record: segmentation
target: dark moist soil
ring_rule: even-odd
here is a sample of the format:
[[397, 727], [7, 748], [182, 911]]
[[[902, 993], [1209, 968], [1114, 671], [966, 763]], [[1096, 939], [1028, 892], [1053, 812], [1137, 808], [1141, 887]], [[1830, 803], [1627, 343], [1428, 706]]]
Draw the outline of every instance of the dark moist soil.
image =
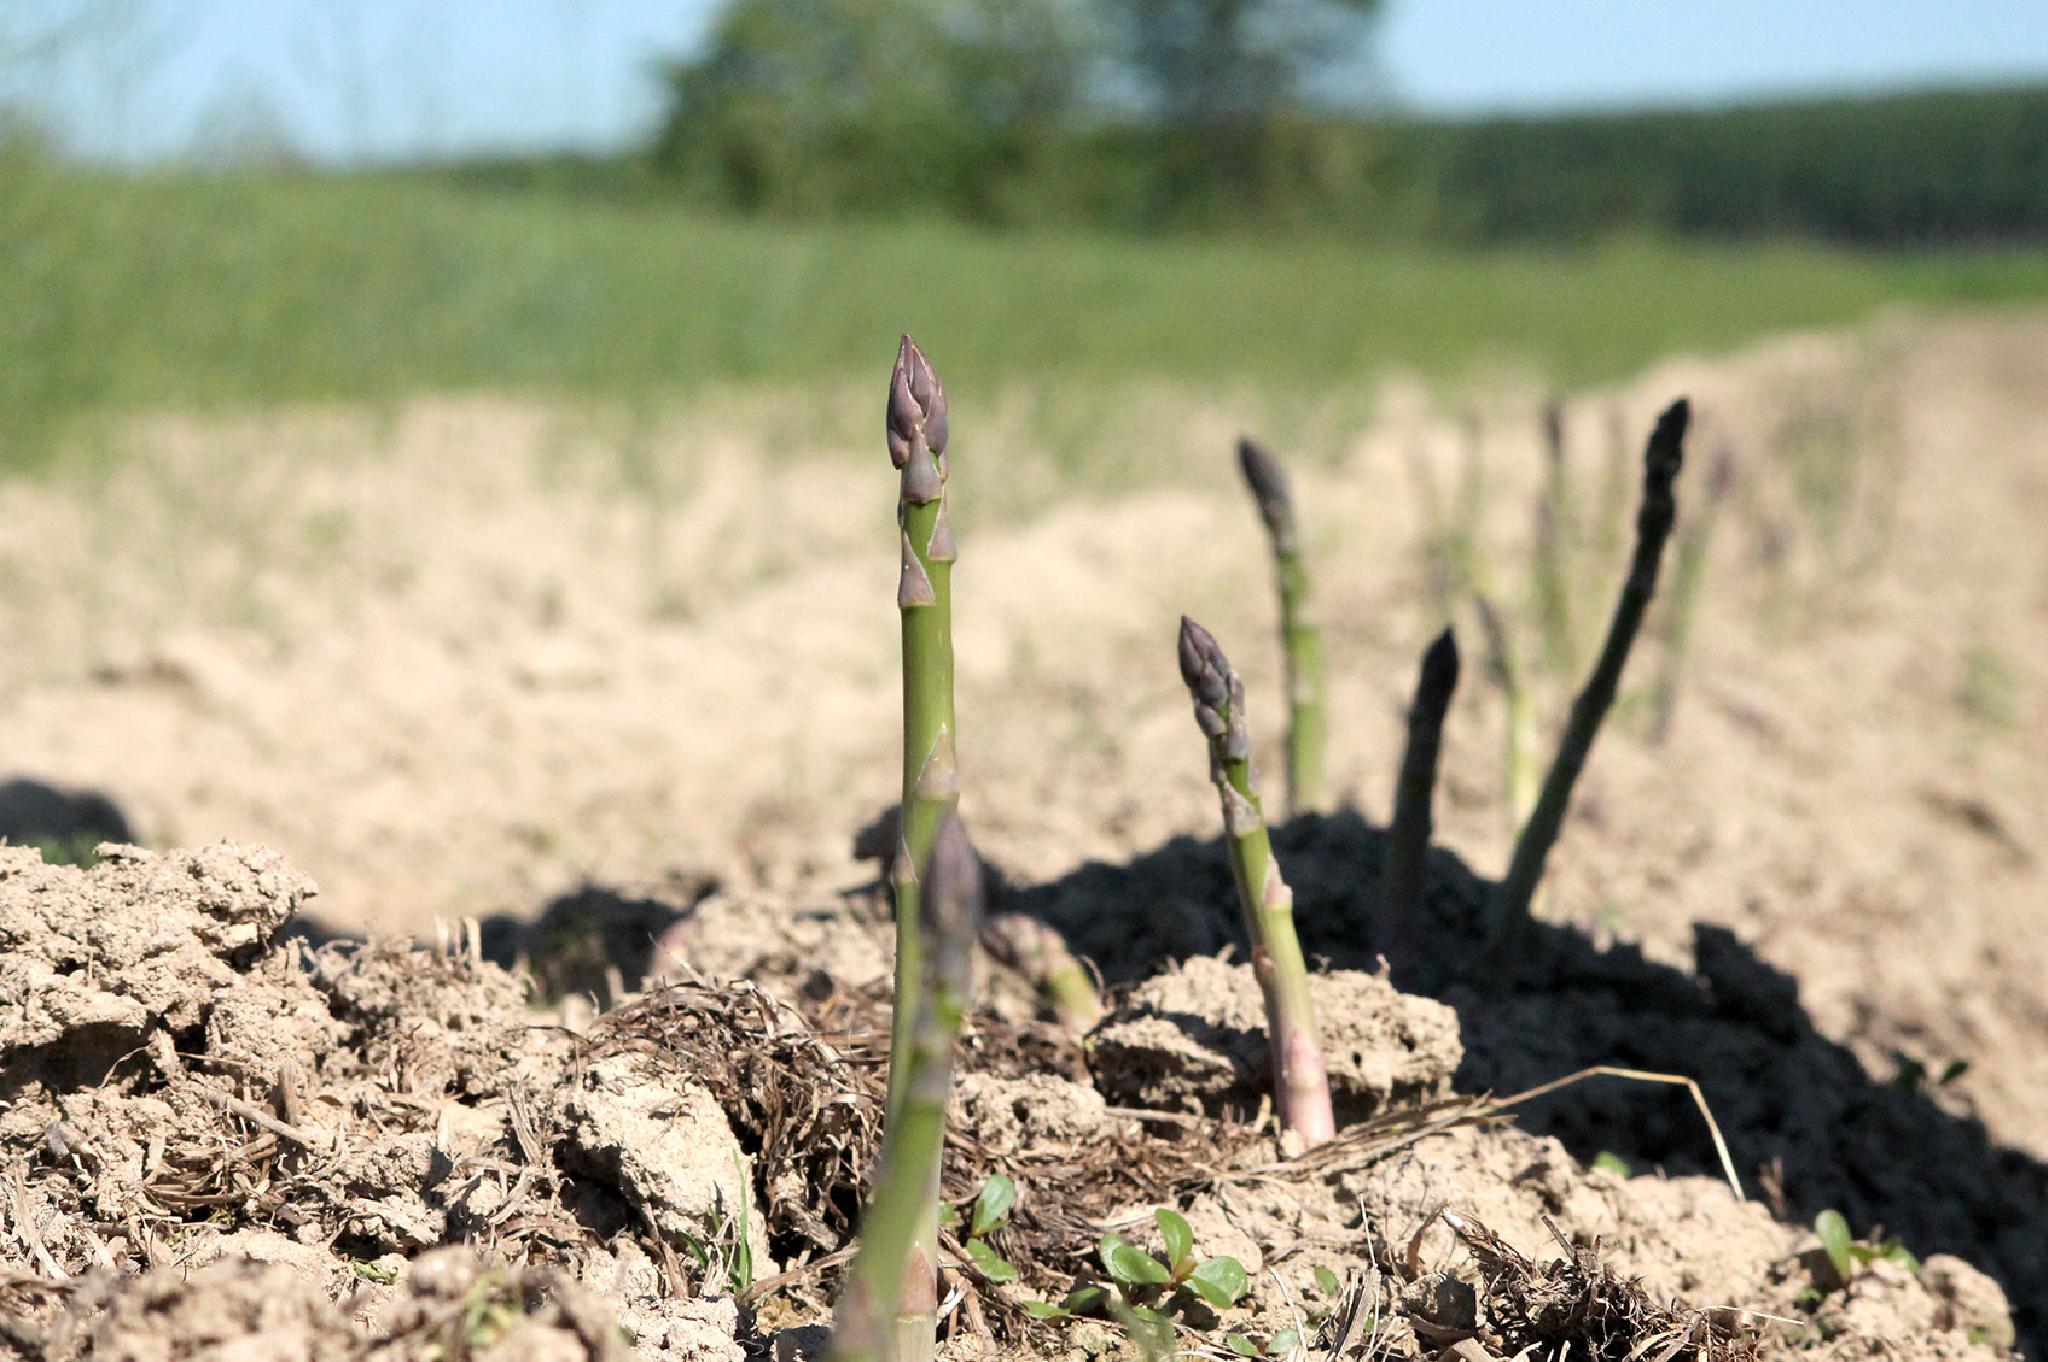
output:
[[[307, 943], [285, 929], [314, 889], [275, 854], [223, 846], [161, 855], [114, 847], [93, 870], [44, 866], [35, 851], [0, 850], [0, 1350], [31, 1359], [227, 1356], [427, 1359], [805, 1356], [816, 1349], [877, 1143], [887, 1007], [880, 985], [849, 987], [804, 965], [795, 940], [887, 939], [874, 904], [860, 897], [744, 924], [771, 967], [752, 980], [713, 981], [676, 962], [665, 988], [609, 966], [620, 1008], [536, 1007], [530, 981], [484, 959], [479, 930], [452, 927], [438, 945]], [[1543, 932], [1518, 990], [1492, 1004], [1439, 962], [1406, 994], [1372, 971], [1333, 968], [1314, 981], [1346, 1128], [1332, 1145], [1289, 1159], [1253, 1117], [1265, 1076], [1249, 971], [1185, 945], [1160, 954], [1083, 1046], [1040, 1017], [1018, 981], [994, 975], [964, 1047], [946, 1173], [948, 1199], [963, 1207], [996, 1171], [1017, 1180], [1019, 1206], [989, 1242], [1020, 1274], [1000, 1285], [964, 1264], [949, 1269], [948, 1355], [981, 1357], [1116, 1346], [1103, 1323], [1037, 1324], [1022, 1308], [1096, 1276], [1095, 1242], [1107, 1228], [1155, 1248], [1154, 1207], [1184, 1210], [1202, 1253], [1236, 1256], [1251, 1275], [1245, 1302], [1221, 1316], [1189, 1306], [1183, 1347], [1298, 1327], [1322, 1356], [1501, 1357], [1997, 1357], [2010, 1328], [1999, 1288], [1957, 1256], [1872, 1264], [1841, 1283], [1800, 1224], [1708, 1177], [1652, 1174], [1654, 1163], [1704, 1169], [1696, 1112], [1662, 1094], [1585, 1084], [1515, 1115], [1560, 1139], [1500, 1120], [1472, 1093], [1519, 1084], [1522, 1072], [1489, 1060], [1486, 1038], [1516, 1025], [1549, 1048], [1527, 1071], [1549, 1079], [1579, 1052], [1652, 1064], [1676, 1052], [1649, 1031], [1688, 1027], [1697, 1059], [1749, 1055], [1747, 1075], [1701, 1067], [1748, 1178], [1760, 1154], [1785, 1158], [1787, 1188], [1853, 1108], [1923, 1141], [1910, 1093], [1884, 1097], [1800, 1028], [1795, 995], [1692, 978]], [[1061, 925], [1118, 980], [1147, 969], [1142, 927], [1170, 915], [1225, 942], [1229, 889], [1217, 846], [1193, 842], [1004, 897]], [[1311, 947], [1342, 965], [1335, 924], [1372, 908], [1350, 885], [1371, 880], [1377, 837], [1354, 817], [1293, 824], [1280, 835]], [[1443, 857], [1426, 941], [1474, 941], [1479, 886]], [[1794, 1077], [1819, 1085], [1807, 1142], [1778, 1141], [1759, 1117]], [[665, 931], [671, 957], [720, 935], [700, 902]], [[1594, 1145], [1630, 1160], [1642, 1177], [1585, 1165]], [[1964, 1133], [1950, 1133], [1947, 1157], [1973, 1157]], [[535, 932], [518, 953], [555, 951]]]

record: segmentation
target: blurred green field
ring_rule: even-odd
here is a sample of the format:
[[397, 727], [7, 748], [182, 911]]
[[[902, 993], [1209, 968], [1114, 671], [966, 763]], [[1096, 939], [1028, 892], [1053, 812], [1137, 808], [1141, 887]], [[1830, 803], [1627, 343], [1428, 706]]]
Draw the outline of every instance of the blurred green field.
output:
[[1046, 233], [1005, 237], [939, 224], [781, 225], [707, 217], [652, 199], [612, 201], [475, 189], [424, 177], [89, 177], [18, 157], [0, 164], [0, 458], [16, 470], [50, 465], [77, 415], [280, 401], [388, 399], [414, 392], [475, 389], [606, 397], [741, 384], [831, 384], [884, 371], [899, 328], [918, 333], [955, 383], [1097, 386], [1131, 378], [1257, 384], [1269, 392], [1341, 390], [1395, 365], [1450, 383], [1501, 362], [1525, 362], [1565, 385], [1620, 377], [1675, 349], [1723, 349], [1776, 329], [1850, 322], [1891, 304], [1978, 304], [2048, 298], [2048, 257], [2031, 252], [1882, 257], [1792, 244], [1744, 248], [1629, 241], [1568, 253], [1510, 250], [1464, 253], [1297, 238], [1144, 238]]

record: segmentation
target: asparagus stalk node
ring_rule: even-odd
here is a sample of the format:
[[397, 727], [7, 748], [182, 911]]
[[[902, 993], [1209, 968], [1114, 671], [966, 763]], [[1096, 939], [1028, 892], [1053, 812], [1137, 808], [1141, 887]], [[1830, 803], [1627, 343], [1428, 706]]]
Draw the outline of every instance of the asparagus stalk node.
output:
[[1237, 445], [1240, 470], [1267, 530], [1276, 572], [1289, 710], [1286, 750], [1287, 814], [1301, 813], [1319, 803], [1323, 794], [1327, 724], [1324, 694], [1323, 649], [1320, 629], [1310, 620], [1308, 606], [1309, 580], [1288, 478], [1278, 458], [1261, 443], [1246, 436]]
[[1327, 1140], [1335, 1134], [1325, 1063], [1317, 1037], [1306, 966], [1293, 921], [1292, 894], [1280, 874], [1251, 772], [1251, 746], [1243, 684], [1213, 636], [1195, 621], [1183, 616], [1177, 643], [1181, 675], [1191, 694], [1196, 721], [1208, 741], [1211, 775], [1220, 798], [1233, 877], [1252, 948], [1252, 962], [1267, 1012], [1276, 1108], [1283, 1134], [1306, 1148]]
[[1601, 653], [1576, 699], [1535, 807], [1518, 836], [1508, 870], [1494, 893], [1494, 933], [1489, 948], [1489, 973], [1499, 982], [1511, 971], [1530, 917], [1530, 906], [1551, 849], [1560, 833], [1574, 784], [1584, 766], [1601, 723], [1614, 700], [1625, 663], [1655, 589], [1662, 553], [1676, 517], [1674, 486], [1683, 461], [1684, 439], [1690, 416], [1689, 403], [1681, 397], [1662, 413], [1646, 445], [1643, 490], [1637, 517], [1634, 554], [1615, 607]]
[[870, 1199], [862, 1220], [859, 1245], [837, 1313], [830, 1351], [831, 1362], [915, 1362], [934, 1354], [937, 1299], [935, 1246], [927, 1231], [937, 1215], [938, 1189], [934, 1174], [941, 1155], [954, 1052], [971, 999], [974, 944], [983, 907], [982, 871], [957, 815], [948, 810], [937, 832], [920, 881], [924, 975], [901, 1067], [891, 1072], [900, 1089], [889, 1115]]
[[1382, 903], [1386, 954], [1398, 978], [1411, 968], [1414, 958], [1414, 939], [1423, 893], [1427, 852], [1433, 826], [1432, 807], [1444, 722], [1459, 677], [1460, 661], [1453, 630], [1447, 627], [1423, 654], [1414, 700], [1409, 713], [1407, 738], [1396, 791], [1383, 878]]
[[1096, 984], [1086, 965], [1073, 955], [1062, 936], [1051, 926], [1022, 912], [1003, 912], [987, 919], [980, 937], [987, 955], [1028, 979], [1053, 1008], [1062, 1025], [1076, 1034], [1089, 1030], [1099, 1021], [1103, 1010]]
[[[898, 836], [890, 871], [897, 923], [896, 998], [892, 1024], [887, 1115], [893, 1126], [909, 1101], [924, 964], [920, 922], [921, 870], [932, 858], [939, 833], [957, 806], [959, 789], [955, 759], [954, 662], [951, 628], [951, 574], [956, 555], [947, 504], [948, 403], [935, 371], [907, 334], [901, 338], [890, 381], [886, 413], [887, 445], [892, 464], [901, 473], [898, 513], [900, 560], [897, 601], [901, 618], [903, 709], [903, 762]], [[921, 1338], [921, 1348], [898, 1349], [891, 1362], [920, 1362], [935, 1349], [938, 1155], [936, 1145], [926, 1152], [920, 1174], [928, 1185], [925, 1212], [916, 1224], [899, 1271], [898, 1333], [901, 1343]]]

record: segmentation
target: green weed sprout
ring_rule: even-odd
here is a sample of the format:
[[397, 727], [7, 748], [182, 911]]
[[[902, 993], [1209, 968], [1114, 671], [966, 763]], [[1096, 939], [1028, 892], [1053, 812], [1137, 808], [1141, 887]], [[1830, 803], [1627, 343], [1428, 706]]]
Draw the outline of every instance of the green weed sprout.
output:
[[1663, 656], [1653, 699], [1652, 740], [1660, 745], [1668, 740], [1672, 728], [1680, 686], [1696, 620], [1709, 544], [1720, 512], [1736, 481], [1737, 465], [1733, 449], [1725, 443], [1718, 448], [1697, 513], [1679, 531], [1668, 601], [1662, 621]]
[[1573, 522], [1568, 466], [1565, 451], [1564, 410], [1561, 401], [1553, 400], [1545, 404], [1542, 415], [1543, 442], [1546, 470], [1544, 487], [1537, 502], [1533, 549], [1532, 580], [1544, 645], [1544, 662], [1551, 672], [1563, 674], [1575, 666], [1576, 644], [1572, 611], [1568, 548]]
[[1846, 1287], [1863, 1267], [1878, 1261], [1892, 1262], [1917, 1272], [1920, 1266], [1918, 1259], [1895, 1237], [1880, 1242], [1854, 1239], [1846, 1219], [1838, 1210], [1828, 1209], [1819, 1213], [1813, 1225], [1824, 1254], [1836, 1278], [1836, 1285]]
[[1192, 696], [1196, 720], [1208, 742], [1212, 778], [1221, 802], [1231, 867], [1252, 948], [1252, 965], [1263, 995], [1269, 1027], [1276, 1107], [1282, 1131], [1308, 1148], [1335, 1134], [1326, 1068], [1317, 1037], [1305, 963], [1293, 920], [1292, 895], [1280, 874], [1251, 772], [1251, 744], [1242, 683], [1211, 633], [1184, 616], [1177, 641], [1181, 674]]
[[980, 863], [957, 816], [949, 811], [938, 829], [921, 877], [920, 924], [924, 973], [902, 1062], [891, 1070], [896, 1099], [889, 1111], [872, 1194], [861, 1221], [860, 1242], [839, 1307], [829, 1354], [831, 1362], [929, 1362], [936, 1349], [938, 1178], [955, 1048], [971, 997], [974, 947], [984, 898]]
[[1105, 1313], [1121, 1323], [1145, 1357], [1173, 1355], [1177, 1315], [1184, 1315], [1198, 1302], [1220, 1312], [1238, 1303], [1248, 1287], [1248, 1275], [1239, 1260], [1229, 1256], [1200, 1257], [1196, 1254], [1193, 1230], [1183, 1215], [1162, 1207], [1153, 1213], [1164, 1247], [1163, 1257], [1149, 1253], [1112, 1232], [1102, 1235], [1097, 1254], [1108, 1282], [1082, 1284], [1059, 1302], [1031, 1302], [1024, 1309], [1037, 1318], [1061, 1318]]
[[1090, 1030], [1103, 1014], [1101, 998], [1088, 967], [1072, 954], [1063, 937], [1048, 924], [1024, 913], [1008, 912], [991, 916], [982, 929], [981, 942], [990, 957], [1028, 979], [1051, 1006], [1064, 1028], [1077, 1034]]
[[1257, 441], [1245, 436], [1238, 444], [1239, 467], [1268, 533], [1276, 573], [1289, 711], [1286, 751], [1287, 793], [1286, 813], [1293, 815], [1319, 804], [1323, 793], [1327, 726], [1321, 633], [1308, 614], [1309, 577], [1287, 475], [1277, 456]]
[[1560, 834], [1572, 791], [1605, 715], [1613, 704], [1627, 657], [1653, 595], [1663, 550], [1676, 516], [1674, 485], [1683, 461], [1684, 439], [1691, 412], [1683, 397], [1663, 411], [1647, 443], [1634, 554], [1616, 604], [1602, 650], [1572, 709], [1535, 807], [1519, 833], [1507, 872], [1494, 892], [1492, 940], [1489, 944], [1489, 971], [1498, 982], [1510, 973], [1531, 915], [1531, 905], [1551, 849]]
[[1387, 956], [1398, 975], [1412, 963], [1415, 926], [1419, 918], [1425, 875], [1426, 857], [1433, 824], [1432, 807], [1445, 718], [1458, 680], [1460, 661], [1453, 630], [1447, 627], [1424, 652], [1413, 703], [1409, 712], [1407, 738], [1395, 796], [1384, 871], [1382, 896]]

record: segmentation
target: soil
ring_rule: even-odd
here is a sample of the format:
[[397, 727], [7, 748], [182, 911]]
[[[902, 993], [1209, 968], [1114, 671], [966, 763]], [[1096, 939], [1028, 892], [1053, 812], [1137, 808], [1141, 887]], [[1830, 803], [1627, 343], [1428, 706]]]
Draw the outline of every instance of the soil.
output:
[[[1648, 735], [1659, 617], [1584, 779], [1529, 942], [1504, 984], [1484, 972], [1489, 872], [1505, 858], [1501, 707], [1471, 640], [1451, 724], [1418, 953], [1391, 977], [1379, 957], [1381, 830], [1416, 653], [1434, 631], [1410, 456], [1425, 449], [1446, 495], [1457, 477], [1457, 423], [1392, 385], [1377, 423], [1330, 466], [1298, 469], [1332, 664], [1334, 802], [1275, 828], [1316, 986], [1343, 1130], [1335, 1144], [1290, 1158], [1262, 1122], [1266, 1061], [1211, 793], [1167, 645], [1180, 611], [1208, 622], [1244, 669], [1265, 758], [1278, 676], [1257, 520], [1230, 481], [1228, 413], [1189, 403], [1181, 442], [1206, 457], [1111, 499], [963, 515], [959, 657], [969, 822], [997, 872], [993, 906], [1050, 922], [1110, 985], [1111, 1014], [1079, 1045], [996, 971], [963, 1053], [946, 1189], [963, 1206], [993, 1171], [1017, 1179], [1019, 1207], [992, 1242], [1021, 1272], [1004, 1286], [957, 1267], [947, 1349], [958, 1357], [1111, 1347], [1104, 1324], [1034, 1324], [1019, 1307], [1091, 1276], [1104, 1229], [1156, 1248], [1153, 1207], [1183, 1209], [1204, 1253], [1233, 1253], [1252, 1274], [1246, 1305], [1193, 1326], [1183, 1345], [1295, 1327], [1331, 1356], [1984, 1357], [2048, 1354], [2048, 1012], [2041, 1006], [2048, 819], [2048, 550], [2030, 530], [2048, 508], [2048, 318], [2016, 316], [1785, 340], [1733, 360], [1676, 362], [1573, 405], [1587, 636], [1612, 587], [1597, 544], [1604, 410], [1646, 416], [1683, 389], [1744, 470], [1713, 541], [1703, 608], [1669, 739]], [[876, 1141], [890, 943], [881, 891], [853, 836], [886, 803], [896, 766], [887, 528], [845, 513], [877, 495], [868, 462], [789, 445], [774, 423], [675, 426], [665, 495], [622, 494], [602, 456], [534, 410], [485, 401], [417, 404], [374, 433], [331, 412], [138, 430], [156, 456], [86, 495], [65, 485], [0, 488], [0, 572], [13, 648], [0, 661], [6, 836], [42, 849], [0, 849], [0, 1357], [796, 1357], [815, 1353]], [[1484, 543], [1513, 580], [1539, 475], [1532, 392], [1488, 395]], [[996, 422], [976, 445], [968, 395], [954, 394], [960, 500], [1048, 476], [1026, 430]], [[1492, 1103], [1596, 1065], [1695, 1078], [1742, 1186], [1731, 1193], [1702, 1112], [1682, 1087], [1592, 1076], [1527, 1101]], [[1899, 1240], [1842, 1281], [1810, 1226], [1834, 1209], [1863, 1241]], [[196, 851], [105, 846], [90, 870], [45, 863], [103, 835]], [[1547, 726], [1570, 699], [1570, 674], [1532, 681]]]

